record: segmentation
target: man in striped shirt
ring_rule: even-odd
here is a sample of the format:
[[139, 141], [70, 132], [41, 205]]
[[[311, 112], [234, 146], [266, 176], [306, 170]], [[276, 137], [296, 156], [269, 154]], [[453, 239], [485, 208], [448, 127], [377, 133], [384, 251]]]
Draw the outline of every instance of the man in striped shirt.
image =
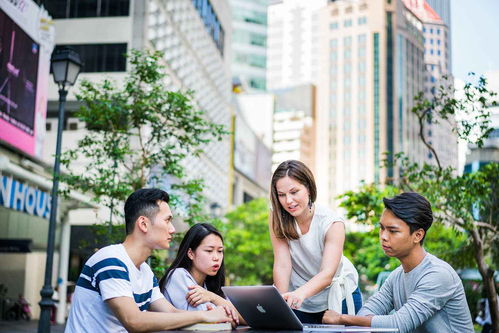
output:
[[158, 189], [140, 189], [130, 195], [125, 204], [126, 239], [122, 244], [110, 245], [99, 250], [87, 261], [79, 277], [72, 301], [72, 305], [65, 332], [102, 332], [155, 331], [173, 329], [201, 322], [218, 322], [235, 321], [236, 316], [228, 308], [220, 307], [206, 311], [187, 312], [176, 309], [167, 301], [159, 290], [157, 280], [145, 260], [150, 256], [153, 249], [167, 249], [175, 231], [172, 222], [173, 217], [168, 204], [169, 198], [167, 193]]

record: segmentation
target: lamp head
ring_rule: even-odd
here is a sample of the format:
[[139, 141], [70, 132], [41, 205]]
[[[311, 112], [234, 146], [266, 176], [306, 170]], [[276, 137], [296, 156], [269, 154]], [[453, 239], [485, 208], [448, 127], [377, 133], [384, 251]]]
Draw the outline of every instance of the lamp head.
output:
[[67, 47], [59, 49], [54, 52], [51, 59], [51, 66], [54, 79], [55, 83], [57, 83], [60, 89], [64, 89], [68, 86], [74, 85], [79, 74], [82, 64], [79, 54], [72, 49]]

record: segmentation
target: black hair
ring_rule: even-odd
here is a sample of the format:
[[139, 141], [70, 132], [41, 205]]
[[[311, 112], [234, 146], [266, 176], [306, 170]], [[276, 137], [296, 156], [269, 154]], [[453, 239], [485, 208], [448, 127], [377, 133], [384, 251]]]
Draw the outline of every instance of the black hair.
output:
[[422, 246], [427, 230], [431, 227], [433, 220], [433, 216], [430, 202], [424, 197], [417, 193], [413, 192], [406, 192], [391, 198], [383, 198], [385, 208], [390, 210], [394, 215], [408, 224], [411, 234], [418, 229], [423, 229], [425, 233], [420, 243]]
[[159, 202], [163, 201], [167, 203], [169, 202], [169, 197], [168, 193], [162, 190], [153, 188], [135, 190], [127, 199], [124, 208], [125, 218], [126, 236], [132, 233], [134, 229], [135, 223], [140, 216], [144, 216], [150, 219], [154, 219], [159, 210]]
[[[197, 248], [206, 237], [211, 234], [217, 235], [223, 242], [223, 238], [219, 231], [215, 227], [210, 224], [204, 223], [200, 223], [195, 225], [188, 230], [180, 244], [176, 257], [173, 262], [159, 282], [159, 286], [162, 293], [164, 293], [167, 284], [174, 270], [178, 268], [183, 268], [190, 272], [192, 265], [192, 261], [188, 256], [189, 248], [194, 252]], [[223, 259], [219, 269], [215, 276], [207, 276], [205, 282], [207, 289], [212, 292], [222, 297], [224, 297], [221, 287], [225, 285], [225, 275], [224, 262]]]

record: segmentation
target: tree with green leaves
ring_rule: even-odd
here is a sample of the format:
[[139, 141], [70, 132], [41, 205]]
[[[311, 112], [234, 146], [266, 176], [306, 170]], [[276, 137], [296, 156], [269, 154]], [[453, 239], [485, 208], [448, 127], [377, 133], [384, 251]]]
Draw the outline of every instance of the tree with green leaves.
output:
[[167, 176], [171, 203], [175, 207], [185, 209], [185, 221], [192, 225], [198, 221], [205, 221], [209, 219], [205, 213], [202, 180], [187, 178], [182, 161], [188, 154], [198, 156], [202, 151], [202, 146], [213, 140], [221, 140], [227, 133], [224, 126], [210, 121], [204, 112], [196, 108], [192, 100], [193, 92], [170, 91], [165, 84], [165, 69], [161, 61], [163, 56], [161, 52], [132, 50], [128, 55], [130, 70], [122, 83], [113, 82], [107, 79], [97, 83], [87, 80], [83, 80], [76, 95], [77, 99], [82, 105], [76, 115], [86, 126], [87, 131], [75, 148], [64, 152], [61, 161], [68, 171], [61, 179], [68, 185], [68, 190], [75, 189], [91, 195], [95, 201], [108, 208], [111, 212], [107, 237], [113, 239], [112, 216], [121, 216], [118, 204], [124, 202], [129, 194], [138, 189], [149, 186], [160, 186]]
[[[464, 259], [472, 257], [483, 279], [483, 286], [490, 304], [494, 331], [499, 333], [499, 315], [497, 299], [497, 292], [493, 277], [494, 271], [498, 267], [499, 237], [498, 229], [499, 211], [499, 163], [491, 162], [477, 172], [460, 175], [450, 167], [443, 167], [436, 150], [426, 136], [425, 128], [429, 123], [437, 124], [443, 121], [450, 121], [457, 136], [462, 139], [481, 147], [490, 132], [490, 107], [498, 105], [495, 100], [496, 94], [488, 89], [486, 79], [481, 77], [474, 83], [469, 82], [465, 85], [461, 94], [456, 94], [455, 89], [446, 84], [442, 84], [431, 99], [425, 99], [422, 93], [417, 96], [415, 105], [412, 110], [419, 121], [419, 137], [435, 158], [435, 164], [426, 164], [420, 165], [411, 161], [402, 153], [394, 155], [393, 164], [386, 162], [385, 167], [397, 167], [400, 171], [400, 178], [391, 180], [391, 185], [405, 191], [416, 191], [428, 198], [432, 205], [436, 222], [452, 228], [463, 237], [460, 254], [455, 254], [454, 258]], [[360, 196], [362, 202], [376, 201], [379, 193], [374, 190], [374, 194], [368, 192]], [[355, 214], [361, 217], [368, 212], [378, 215], [379, 211], [365, 209]], [[350, 199], [344, 202], [347, 209], [359, 200], [352, 200], [350, 195]]]
[[241, 205], [226, 215], [226, 221], [222, 224], [217, 225], [224, 235], [226, 254], [224, 259], [228, 278], [230, 279], [231, 284], [238, 285], [248, 285], [273, 284], [273, 252], [268, 229], [269, 209], [268, 203], [266, 199], [260, 198]]

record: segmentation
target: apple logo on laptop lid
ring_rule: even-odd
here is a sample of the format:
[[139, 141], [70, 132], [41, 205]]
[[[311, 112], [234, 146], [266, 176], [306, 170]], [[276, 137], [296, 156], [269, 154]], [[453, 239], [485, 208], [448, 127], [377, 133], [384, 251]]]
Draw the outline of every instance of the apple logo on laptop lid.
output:
[[259, 303], [256, 307], [258, 311], [262, 313], [262, 314], [266, 313], [266, 311]]

